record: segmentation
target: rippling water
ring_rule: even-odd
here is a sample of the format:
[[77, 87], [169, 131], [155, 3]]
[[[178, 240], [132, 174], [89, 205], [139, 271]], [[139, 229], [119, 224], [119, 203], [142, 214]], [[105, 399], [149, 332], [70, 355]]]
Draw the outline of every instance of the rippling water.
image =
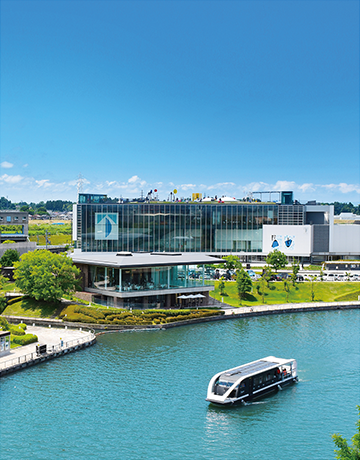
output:
[[[360, 310], [285, 315], [219, 322], [179, 328], [166, 331], [119, 333], [100, 336], [96, 345], [88, 349], [0, 379], [0, 459], [142, 459], [301, 459], [322, 460], [334, 458], [331, 434], [338, 431], [349, 439], [354, 434], [357, 417], [356, 404], [360, 404]], [[257, 359], [269, 355], [298, 359], [299, 383], [256, 403], [235, 407], [217, 407], [205, 402], [208, 381], [216, 372]]]

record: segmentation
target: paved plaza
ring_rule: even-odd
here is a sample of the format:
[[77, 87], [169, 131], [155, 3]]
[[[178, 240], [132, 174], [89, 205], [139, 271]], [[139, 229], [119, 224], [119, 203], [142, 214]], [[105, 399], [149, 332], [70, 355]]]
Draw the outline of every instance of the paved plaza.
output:
[[62, 340], [64, 343], [83, 338], [89, 335], [89, 331], [85, 331], [78, 329], [69, 329], [48, 327], [32, 326], [27, 326], [27, 333], [35, 334], [38, 338], [38, 342], [32, 344], [11, 349], [10, 352], [0, 357], [0, 365], [5, 362], [16, 358], [36, 352], [36, 344], [45, 344], [49, 346], [59, 345]]

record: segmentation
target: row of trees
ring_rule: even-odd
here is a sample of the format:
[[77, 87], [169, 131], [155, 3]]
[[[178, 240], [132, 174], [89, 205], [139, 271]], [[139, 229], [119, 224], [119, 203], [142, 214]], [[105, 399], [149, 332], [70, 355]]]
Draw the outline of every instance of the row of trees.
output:
[[[246, 298], [246, 297], [252, 290], [252, 280], [248, 273], [243, 268], [239, 258], [236, 256], [230, 255], [224, 258], [224, 263], [221, 267], [227, 270], [236, 272], [236, 277], [237, 289], [240, 301]], [[260, 279], [260, 282], [257, 286], [258, 294], [262, 296], [262, 301], [265, 302], [265, 292], [268, 287], [273, 273], [272, 270], [276, 272], [280, 269], [285, 268], [287, 264], [287, 260], [286, 255], [279, 251], [272, 251], [265, 260], [267, 264], [263, 270], [263, 273]], [[292, 265], [292, 271], [290, 275], [291, 281], [294, 287], [295, 285], [300, 268], [299, 262], [294, 262]], [[223, 278], [221, 278], [219, 284], [220, 295], [225, 295], [225, 283]], [[285, 280], [284, 283], [284, 289], [288, 298], [290, 290], [290, 286], [289, 282]]]
[[33, 202], [26, 203], [28, 202], [22, 201], [17, 203], [13, 203], [5, 197], [0, 197], [0, 210], [14, 210], [18, 208], [21, 211], [29, 212], [31, 214], [36, 214], [47, 213], [47, 211], [63, 212], [72, 210], [73, 202], [65, 200], [49, 200], [45, 202], [43, 200], [37, 203]]

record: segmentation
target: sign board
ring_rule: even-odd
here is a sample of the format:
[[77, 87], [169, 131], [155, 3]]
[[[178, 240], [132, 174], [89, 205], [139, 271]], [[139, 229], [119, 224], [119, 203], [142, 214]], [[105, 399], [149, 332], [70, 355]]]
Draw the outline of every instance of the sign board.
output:
[[312, 230], [310, 225], [263, 225], [263, 252], [267, 254], [275, 250], [282, 252], [287, 255], [300, 256], [309, 256], [312, 251]]
[[95, 240], [118, 240], [118, 213], [95, 213]]

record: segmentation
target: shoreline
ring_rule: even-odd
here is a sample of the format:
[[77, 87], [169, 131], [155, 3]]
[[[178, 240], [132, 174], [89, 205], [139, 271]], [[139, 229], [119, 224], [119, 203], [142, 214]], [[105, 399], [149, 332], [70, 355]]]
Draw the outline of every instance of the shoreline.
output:
[[235, 319], [247, 318], [280, 314], [339, 310], [360, 309], [360, 301], [348, 301], [346, 302], [319, 302], [309, 303], [264, 305], [251, 307], [223, 308], [224, 314], [217, 316], [184, 320], [170, 323], [143, 326], [125, 325], [113, 325], [64, 322], [60, 320], [12, 316], [4, 316], [10, 323], [15, 324], [22, 322], [33, 327], [41, 327], [48, 331], [53, 330], [70, 332], [72, 329], [88, 335], [83, 339], [78, 339], [47, 346], [46, 352], [40, 355], [36, 351], [36, 344], [26, 346], [13, 349], [13, 358], [10, 353], [0, 357], [0, 378], [15, 372], [65, 355], [94, 345], [99, 335], [110, 333], [138, 331], [163, 331], [168, 329], [196, 324]]
[[136, 325], [118, 325], [106, 324], [65, 322], [61, 320], [42, 318], [24, 317], [3, 315], [11, 324], [24, 323], [31, 326], [55, 327], [66, 329], [89, 330], [95, 331], [95, 335], [100, 335], [104, 333], [129, 331], [134, 330], [164, 330], [187, 325], [226, 320], [277, 314], [296, 313], [322, 311], [353, 309], [360, 309], [360, 300], [356, 301], [330, 302], [318, 302], [262, 305], [250, 307], [242, 307], [234, 308], [230, 306], [221, 309], [225, 314], [211, 317], [199, 318], [185, 320], [162, 324]]

